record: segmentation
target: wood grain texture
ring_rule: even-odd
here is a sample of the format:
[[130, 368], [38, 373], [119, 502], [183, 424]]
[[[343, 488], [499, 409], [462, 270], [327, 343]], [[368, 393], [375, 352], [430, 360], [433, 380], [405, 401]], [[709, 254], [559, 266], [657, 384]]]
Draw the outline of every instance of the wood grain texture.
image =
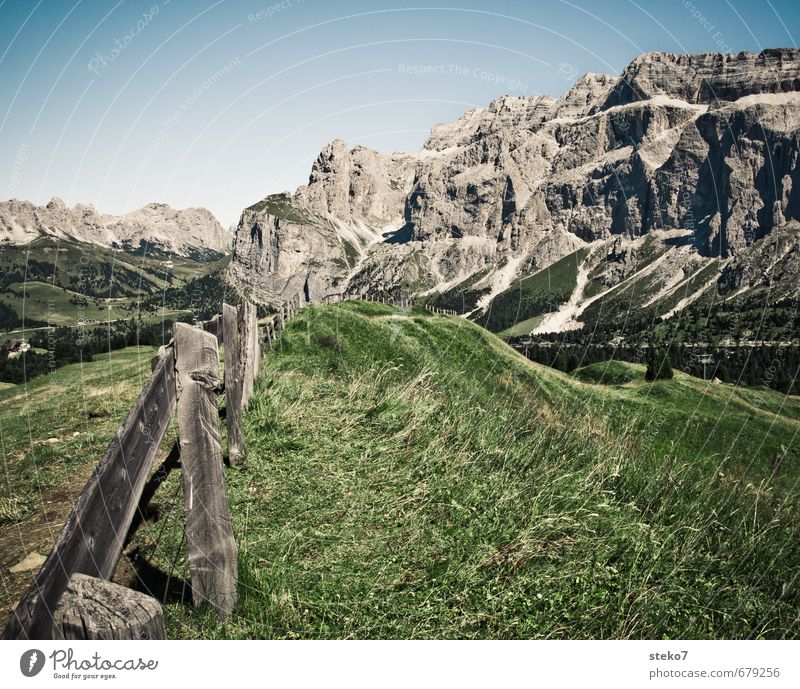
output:
[[229, 618], [237, 600], [237, 549], [232, 530], [222, 456], [216, 390], [218, 386], [218, 349], [216, 337], [188, 324], [175, 323], [175, 340], [177, 388], [177, 403], [184, 498], [186, 507], [186, 531], [188, 547], [188, 562], [195, 606], [209, 602], [220, 619]]
[[162, 357], [155, 365], [154, 370], [76, 502], [51, 552], [9, 621], [4, 633], [5, 639], [52, 639], [53, 614], [72, 574], [79, 573], [107, 579], [112, 576], [121, 555], [123, 545], [155, 457], [175, 409], [176, 399], [174, 352], [172, 348], [166, 348]]
[[226, 403], [226, 418], [229, 461], [232, 466], [238, 465], [245, 458], [246, 452], [242, 429], [242, 381], [239, 355], [240, 349], [238, 338], [237, 309], [231, 305], [223, 304], [222, 324], [223, 338], [226, 343], [224, 350], [224, 367]]
[[53, 627], [53, 638], [59, 640], [145, 640], [166, 638], [162, 606], [157, 600], [147, 595], [102, 579], [81, 574], [73, 574], [54, 614]]
[[238, 327], [240, 347], [239, 353], [242, 381], [242, 409], [247, 409], [252, 394], [254, 381], [253, 368], [253, 359], [254, 355], [253, 344], [253, 334], [252, 330], [254, 322], [252, 313], [256, 310], [251, 303], [245, 300], [241, 302], [238, 308]]
[[[250, 306], [250, 326], [249, 333], [251, 341], [252, 359], [251, 358], [252, 378], [252, 386], [260, 371], [261, 355], [261, 340], [259, 336], [257, 314], [257, 310], [254, 304]], [[251, 392], [252, 395], [252, 387]]]

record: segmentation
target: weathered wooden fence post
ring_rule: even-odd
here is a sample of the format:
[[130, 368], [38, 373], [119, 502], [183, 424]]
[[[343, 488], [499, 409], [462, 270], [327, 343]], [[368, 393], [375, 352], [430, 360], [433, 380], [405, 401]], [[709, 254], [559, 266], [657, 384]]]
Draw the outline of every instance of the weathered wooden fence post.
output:
[[247, 393], [246, 389], [247, 363], [248, 352], [247, 341], [247, 333], [249, 325], [249, 321], [246, 304], [246, 301], [241, 301], [237, 307], [237, 317], [238, 354], [242, 391], [242, 410], [246, 410], [246, 399]]
[[253, 318], [250, 311], [255, 307], [249, 302], [244, 299], [239, 306], [237, 317], [239, 337], [239, 357], [242, 381], [242, 410], [247, 408], [253, 389], [253, 360], [254, 352], [252, 343], [253, 339], [252, 329], [253, 325]]
[[96, 577], [76, 573], [71, 576], [66, 589], [53, 615], [53, 640], [141, 640], [166, 638], [162, 607], [158, 601], [150, 596]]
[[189, 569], [191, 574], [194, 605], [210, 602], [220, 619], [229, 619], [237, 599], [237, 549], [232, 530], [222, 457], [216, 390], [218, 386], [218, 348], [216, 338], [200, 329], [181, 323], [175, 323], [175, 336], [177, 391], [177, 406], [184, 496], [186, 508], [186, 527]]
[[255, 379], [258, 375], [260, 370], [261, 354], [261, 343], [258, 328], [258, 324], [257, 307], [253, 304], [249, 304], [249, 310], [250, 324], [249, 328], [251, 356], [251, 374], [250, 391], [252, 396], [253, 387]]
[[268, 352], [272, 350], [271, 326], [272, 327], [271, 321], [268, 321], [265, 325], [263, 331], [263, 340], [266, 344]]
[[224, 365], [226, 403], [226, 421], [228, 441], [229, 461], [232, 466], [236, 466], [245, 456], [245, 448], [242, 429], [242, 375], [239, 356], [240, 348], [238, 333], [237, 312], [236, 308], [227, 304], [223, 304], [223, 311]]

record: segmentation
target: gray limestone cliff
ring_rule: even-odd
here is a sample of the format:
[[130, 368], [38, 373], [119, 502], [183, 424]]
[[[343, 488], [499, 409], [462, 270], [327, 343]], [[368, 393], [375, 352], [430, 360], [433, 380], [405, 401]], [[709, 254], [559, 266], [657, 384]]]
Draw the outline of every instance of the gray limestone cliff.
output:
[[[269, 197], [244, 211], [237, 232], [230, 278], [259, 301], [274, 302], [301, 289], [311, 302], [333, 293], [356, 294], [367, 291], [422, 294], [468, 287], [475, 298], [463, 310], [480, 312], [519, 278], [543, 269], [567, 255], [584, 250], [579, 279], [596, 280], [608, 291], [633, 273], [611, 268], [610, 248], [638, 256], [646, 236], [657, 244], [648, 254], [659, 262], [647, 269], [654, 283], [674, 285], [714, 263], [732, 284], [758, 284], [760, 274], [747, 266], [749, 256], [764, 252], [765, 240], [779, 229], [788, 239], [774, 245], [791, 253], [797, 242], [796, 221], [800, 220], [800, 144], [800, 51], [778, 48], [759, 53], [680, 55], [648, 53], [637, 58], [618, 77], [589, 73], [558, 99], [545, 96], [505, 96], [480, 109], [472, 109], [453, 122], [435, 126], [420, 153], [385, 155], [359, 146], [351, 151], [338, 139], [325, 147], [313, 167], [308, 184], [293, 194]], [[575, 284], [573, 323], [591, 298], [580, 282]], [[796, 262], [782, 261], [788, 272]]]

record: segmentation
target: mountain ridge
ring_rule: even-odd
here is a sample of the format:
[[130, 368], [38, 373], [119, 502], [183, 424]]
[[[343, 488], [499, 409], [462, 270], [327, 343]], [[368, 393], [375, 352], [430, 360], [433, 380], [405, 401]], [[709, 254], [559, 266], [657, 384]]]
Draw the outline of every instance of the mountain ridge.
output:
[[[565, 318], [544, 318], [557, 330], [581, 327], [580, 315], [604, 293], [625, 292], [621, 283], [642, 270], [641, 305], [665, 301], [657, 316], [669, 318], [714, 289], [727, 297], [759, 289], [770, 283], [770, 272], [783, 275], [773, 298], [797, 297], [800, 266], [796, 221], [800, 218], [800, 182], [798, 168], [800, 117], [800, 50], [770, 49], [757, 53], [681, 55], [649, 52], [634, 59], [619, 76], [588, 73], [561, 96], [502, 96], [483, 108], [470, 109], [453, 122], [436, 124], [419, 153], [387, 155], [336, 140], [326, 145], [312, 168], [308, 184], [282, 197], [277, 213], [273, 196], [243, 213], [235, 236], [230, 281], [258, 301], [271, 304], [301, 289], [312, 303], [337, 292], [349, 295], [378, 291], [443, 297], [462, 311], [492, 327], [492, 302], [526, 278], [579, 250], [588, 250], [572, 290], [545, 311], [519, 311], [518, 320], [537, 318], [568, 304], [575, 312]], [[643, 237], [651, 237], [644, 256], [640, 251]]]
[[70, 209], [59, 197], [54, 197], [44, 206], [38, 206], [30, 202], [11, 199], [0, 203], [0, 241], [10, 245], [26, 244], [35, 239], [44, 236], [68, 238], [101, 246], [137, 251], [155, 249], [181, 256], [214, 260], [229, 252], [231, 235], [206, 208], [190, 208], [177, 210], [164, 203], [150, 203], [136, 210], [120, 215], [103, 214], [88, 204], [77, 204]]
[[[484, 107], [469, 109], [454, 121], [435, 124], [419, 152], [386, 154], [336, 139], [325, 145], [311, 167], [308, 183], [289, 193], [271, 195], [244, 209], [235, 233], [228, 281], [257, 302], [273, 306], [300, 290], [311, 303], [333, 295], [357, 296], [369, 292], [440, 300], [497, 332], [524, 321], [536, 335], [579, 329], [605, 313], [634, 312], [665, 321], [693, 306], [763, 294], [766, 303], [800, 298], [800, 172], [800, 51], [781, 47], [760, 52], [679, 54], [652, 52], [637, 56], [618, 76], [591, 72], [579, 78], [562, 96], [500, 96]], [[209, 211], [199, 208], [176, 210], [158, 202], [119, 216], [103, 214], [90, 205], [68, 206], [56, 197], [43, 207], [14, 199], [0, 203], [0, 241], [19, 246], [41, 236], [65, 237], [135, 253], [151, 250], [209, 261], [228, 252], [231, 238]], [[544, 290], [537, 276], [572, 255], [575, 269], [559, 272], [559, 290]], [[525, 293], [524, 285], [537, 285], [533, 295]]]

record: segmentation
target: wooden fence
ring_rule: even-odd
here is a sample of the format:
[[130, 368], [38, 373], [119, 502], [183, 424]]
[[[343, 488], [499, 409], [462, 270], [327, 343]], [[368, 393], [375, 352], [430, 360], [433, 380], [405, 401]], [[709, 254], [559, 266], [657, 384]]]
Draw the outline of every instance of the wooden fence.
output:
[[344, 300], [351, 299], [380, 303], [392, 306], [396, 308], [411, 308], [414, 306], [419, 306], [433, 313], [445, 315], [457, 316], [459, 314], [455, 310], [436, 307], [426, 303], [417, 303], [412, 297], [391, 297], [376, 295], [361, 294], [354, 297], [347, 297], [341, 294], [328, 295], [322, 299], [322, 303], [327, 304], [337, 303]]
[[[110, 582], [135, 521], [145, 507], [144, 489], [173, 416], [178, 415], [179, 439], [172, 451], [180, 452], [188, 561], [194, 605], [210, 604], [220, 619], [229, 618], [237, 600], [237, 548], [232, 531], [224, 471], [217, 395], [224, 391], [226, 403], [225, 415], [230, 465], [237, 466], [247, 460], [241, 418], [248, 405], [260, 365], [262, 345], [273, 348], [286, 324], [305, 303], [299, 294], [282, 305], [275, 314], [259, 327], [255, 305], [245, 300], [237, 308], [224, 303], [222, 313], [196, 326], [176, 322], [172, 341], [158, 352], [149, 378], [77, 500], [51, 552], [7, 624], [4, 639], [141, 639], [166, 637], [161, 603], [146, 594]], [[361, 295], [361, 299], [404, 307], [413, 306], [413, 300]], [[219, 344], [224, 346], [224, 386], [219, 381]], [[456, 315], [453, 311], [424, 306], [434, 313]], [[332, 295], [325, 303], [342, 302], [342, 295]]]

